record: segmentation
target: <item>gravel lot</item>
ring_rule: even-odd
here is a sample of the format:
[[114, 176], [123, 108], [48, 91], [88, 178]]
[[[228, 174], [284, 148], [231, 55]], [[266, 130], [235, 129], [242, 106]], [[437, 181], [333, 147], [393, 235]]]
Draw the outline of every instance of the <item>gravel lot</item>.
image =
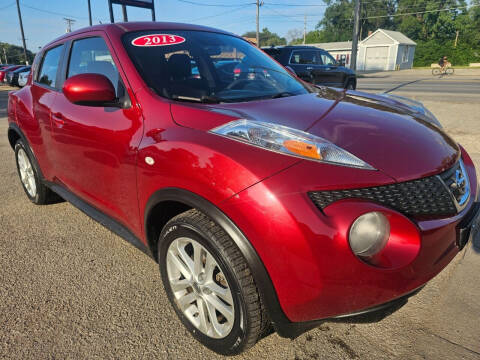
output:
[[[24, 194], [17, 177], [13, 154], [7, 140], [6, 98], [8, 88], [0, 86], [0, 198], [2, 202], [0, 206], [0, 358], [17, 359], [97, 358], [146, 359], [216, 359], [221, 357], [207, 350], [190, 337], [176, 317], [163, 290], [157, 266], [151, 259], [67, 203], [39, 206], [32, 205]], [[245, 359], [480, 359], [480, 255], [470, 245], [438, 276], [404, 307], [390, 317], [373, 324], [350, 324], [328, 322], [294, 340], [283, 339], [274, 334], [264, 339], [255, 347], [237, 358]], [[480, 93], [475, 100], [448, 102], [427, 97], [425, 102], [454, 137], [468, 149], [480, 167], [480, 104]], [[421, 100], [425, 94], [411, 92], [407, 95]]]

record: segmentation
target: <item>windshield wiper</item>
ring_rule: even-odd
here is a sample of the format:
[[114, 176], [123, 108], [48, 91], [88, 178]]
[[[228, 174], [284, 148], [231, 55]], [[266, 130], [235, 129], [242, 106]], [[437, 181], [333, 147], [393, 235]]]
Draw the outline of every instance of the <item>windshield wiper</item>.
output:
[[272, 99], [287, 97], [296, 95], [290, 92], [281, 92], [279, 93], [278, 93], [270, 97]]
[[218, 98], [214, 96], [202, 96], [201, 98], [197, 97], [193, 97], [178, 95], [173, 95], [170, 97], [174, 100], [192, 102], [206, 103], [217, 104], [221, 102], [221, 99]]

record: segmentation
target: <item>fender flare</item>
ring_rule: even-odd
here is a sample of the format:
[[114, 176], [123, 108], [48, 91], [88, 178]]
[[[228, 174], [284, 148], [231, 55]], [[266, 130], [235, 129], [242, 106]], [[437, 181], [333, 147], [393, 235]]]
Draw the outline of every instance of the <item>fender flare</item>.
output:
[[250, 242], [243, 233], [230, 218], [226, 215], [216, 206], [204, 198], [187, 190], [172, 187], [159, 190], [152, 194], [147, 203], [145, 209], [144, 224], [145, 234], [148, 234], [147, 223], [148, 216], [151, 210], [158, 204], [165, 201], [176, 201], [197, 209], [204, 213], [213, 219], [218, 225], [222, 227], [235, 243], [246, 260], [253, 274], [256, 284], [270, 320], [274, 328], [280, 336], [292, 338], [296, 337], [305, 331], [317, 325], [317, 323], [313, 324], [305, 328], [306, 323], [292, 323], [286, 316], [280, 305], [276, 292], [270, 277], [265, 267], [258, 254]]
[[41, 180], [43, 181], [44, 179], [43, 173], [40, 167], [36, 157], [28, 140], [24, 133], [16, 123], [10, 122], [9, 125], [8, 130], [8, 134], [9, 142], [13, 150], [15, 149], [15, 144], [12, 144], [10, 140], [10, 134], [11, 132], [15, 132], [22, 140], [27, 146], [27, 150], [28, 154], [33, 161], [34, 165]]

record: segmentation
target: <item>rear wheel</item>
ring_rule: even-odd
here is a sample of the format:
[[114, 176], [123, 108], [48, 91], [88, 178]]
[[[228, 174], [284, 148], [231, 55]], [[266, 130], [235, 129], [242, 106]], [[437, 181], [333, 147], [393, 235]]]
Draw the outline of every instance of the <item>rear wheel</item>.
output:
[[452, 68], [447, 68], [445, 71], [446, 74], [449, 75], [453, 75], [454, 71], [454, 69]]
[[166, 292], [179, 318], [192, 335], [205, 346], [218, 353], [228, 355], [238, 354], [252, 346], [260, 339], [268, 324], [252, 274], [242, 254], [225, 231], [211, 219], [197, 210], [193, 209], [179, 215], [170, 220], [164, 228], [160, 236], [158, 250], [159, 265]]
[[432, 75], [436, 76], [441, 74], [441, 69], [439, 68], [433, 68], [432, 71]]

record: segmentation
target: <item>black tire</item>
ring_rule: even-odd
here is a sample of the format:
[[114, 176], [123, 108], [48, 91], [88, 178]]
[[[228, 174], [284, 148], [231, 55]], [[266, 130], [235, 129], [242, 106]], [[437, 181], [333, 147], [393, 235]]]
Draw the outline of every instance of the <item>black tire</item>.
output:
[[[165, 226], [159, 238], [158, 255], [159, 265], [165, 290], [172, 305], [179, 318], [195, 339], [210, 349], [222, 355], [233, 355], [238, 354], [253, 346], [268, 329], [270, 324], [265, 312], [252, 274], [243, 256], [235, 244], [222, 228], [206, 215], [196, 209], [192, 209], [172, 218]], [[177, 304], [177, 300], [171, 288], [167, 268], [167, 254], [170, 244], [179, 238], [187, 238], [192, 239], [199, 243], [212, 255], [225, 277], [232, 294], [234, 309], [234, 315], [233, 326], [228, 334], [222, 338], [214, 338], [205, 334], [191, 322]]]
[[[15, 145], [15, 156], [17, 168], [17, 172], [19, 176], [21, 184], [29, 200], [35, 204], [40, 205], [48, 204], [55, 201], [59, 201], [59, 197], [43, 184], [39, 175], [39, 171], [37, 163], [34, 158], [27, 144], [21, 139], [18, 139]], [[35, 186], [35, 190], [33, 194], [28, 190], [22, 179], [19, 162], [19, 153], [24, 154], [28, 159], [31, 168], [31, 172], [34, 180]]]
[[446, 75], [453, 75], [454, 73], [454, 68], [449, 67], [448, 69], [447, 67], [445, 71]]
[[433, 68], [432, 71], [432, 75], [436, 76], [441, 74], [441, 69], [439, 68]]
[[356, 83], [354, 79], [349, 79], [351, 80], [348, 80], [346, 85], [345, 88], [345, 89], [350, 90], [355, 90], [356, 88]]

